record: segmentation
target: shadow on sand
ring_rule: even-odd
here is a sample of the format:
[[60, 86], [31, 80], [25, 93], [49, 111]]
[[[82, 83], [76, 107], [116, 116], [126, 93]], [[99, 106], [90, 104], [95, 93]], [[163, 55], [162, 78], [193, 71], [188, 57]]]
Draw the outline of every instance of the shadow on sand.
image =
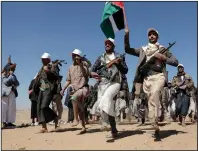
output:
[[116, 138], [112, 138], [106, 141], [106, 142], [111, 143], [115, 141], [116, 140], [124, 138], [130, 136], [139, 134], [143, 134], [146, 132], [139, 130], [134, 130], [136, 131], [132, 130], [129, 130], [125, 131], [119, 132], [117, 137]]
[[188, 132], [173, 130], [160, 130], [159, 135], [158, 135], [154, 137], [155, 139], [153, 140], [157, 142], [162, 141], [162, 139], [169, 137], [172, 135], [184, 134]]
[[[197, 123], [188, 122], [185, 122], [186, 125], [193, 125]], [[178, 123], [178, 125], [183, 125], [180, 123]]]
[[[172, 135], [184, 134], [188, 132], [173, 130], [160, 130], [159, 134], [157, 135], [153, 135], [154, 141], [157, 142], [162, 141], [162, 139], [169, 137]], [[120, 132], [116, 138], [113, 138], [106, 141], [106, 142], [111, 143], [115, 141], [116, 140], [124, 138], [130, 136], [138, 134], [143, 134], [147, 132], [143, 131], [142, 130], [144, 129], [140, 129], [138, 130], [128, 131], [124, 131]], [[146, 128], [143, 130], [154, 130], [151, 128]], [[154, 131], [153, 132], [154, 134]]]
[[88, 128], [87, 133], [91, 133], [102, 132], [100, 128], [96, 128], [98, 129], [89, 129]]
[[59, 129], [49, 131], [49, 133], [54, 132], [60, 132], [73, 131], [81, 130], [81, 128], [57, 128]]

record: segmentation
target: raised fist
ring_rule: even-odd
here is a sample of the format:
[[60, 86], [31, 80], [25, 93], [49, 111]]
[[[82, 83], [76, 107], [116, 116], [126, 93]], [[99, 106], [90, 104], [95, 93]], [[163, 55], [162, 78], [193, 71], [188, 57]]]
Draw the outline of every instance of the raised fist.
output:
[[130, 32], [128, 28], [125, 28], [125, 34], [129, 34], [129, 32]]

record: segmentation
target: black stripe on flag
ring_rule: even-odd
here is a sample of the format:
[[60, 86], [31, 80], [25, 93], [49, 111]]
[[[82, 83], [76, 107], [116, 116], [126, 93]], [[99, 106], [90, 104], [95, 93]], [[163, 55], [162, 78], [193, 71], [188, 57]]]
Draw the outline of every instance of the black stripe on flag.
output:
[[120, 9], [120, 10], [113, 14], [113, 17], [117, 27], [119, 30], [124, 29], [125, 25], [124, 24], [124, 18], [123, 9]]

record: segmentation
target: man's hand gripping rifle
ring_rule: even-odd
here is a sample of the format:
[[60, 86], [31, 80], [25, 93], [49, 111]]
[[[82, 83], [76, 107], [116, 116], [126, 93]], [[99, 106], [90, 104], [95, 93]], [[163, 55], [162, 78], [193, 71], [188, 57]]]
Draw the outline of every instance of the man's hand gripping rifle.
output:
[[[59, 75], [60, 70], [58, 66], [58, 65], [62, 66], [62, 63], [66, 64], [68, 63], [64, 60], [54, 60], [56, 61], [52, 61], [52, 65], [51, 63], [47, 65], [50, 70], [52, 67], [53, 67], [56, 74]], [[34, 91], [38, 91], [38, 89], [40, 85], [41, 71], [42, 73], [43, 66], [42, 66], [38, 73], [36, 77], [33, 85], [33, 89]], [[62, 76], [60, 76], [59, 79], [60, 82], [62, 80]]]
[[61, 77], [59, 73], [60, 71], [59, 65], [60, 66], [62, 67], [62, 63], [66, 64], [68, 63], [64, 60], [54, 60], [56, 61], [52, 61], [52, 67], [55, 69], [53, 69], [56, 74], [59, 78], [58, 79], [58, 83], [60, 83], [62, 79], [62, 75]]
[[110, 81], [112, 81], [115, 75], [117, 74], [118, 70], [116, 66], [114, 65], [116, 64], [121, 60], [123, 59], [126, 54], [125, 52], [124, 54], [123, 54], [119, 57], [118, 57], [106, 64], [100, 66], [97, 72], [97, 74], [102, 76], [106, 78]]
[[[145, 73], [145, 71], [147, 71], [152, 63], [156, 60], [156, 57], [154, 56], [152, 57], [151, 57], [149, 61], [148, 61], [139, 68], [139, 72], [141, 73]], [[167, 51], [174, 45], [175, 45], [176, 42], [171, 43], [173, 44], [169, 43], [169, 46], [166, 48], [164, 48], [160, 51], [158, 52], [161, 54], [163, 54]]]

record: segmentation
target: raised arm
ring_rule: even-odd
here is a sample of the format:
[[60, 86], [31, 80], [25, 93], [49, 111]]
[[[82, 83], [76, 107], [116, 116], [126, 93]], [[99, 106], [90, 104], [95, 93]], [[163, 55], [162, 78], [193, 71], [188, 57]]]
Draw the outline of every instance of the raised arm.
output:
[[127, 54], [133, 55], [139, 57], [140, 52], [140, 48], [132, 48], [130, 47], [129, 36], [129, 30], [127, 29], [125, 29], [124, 43], [125, 51]]

